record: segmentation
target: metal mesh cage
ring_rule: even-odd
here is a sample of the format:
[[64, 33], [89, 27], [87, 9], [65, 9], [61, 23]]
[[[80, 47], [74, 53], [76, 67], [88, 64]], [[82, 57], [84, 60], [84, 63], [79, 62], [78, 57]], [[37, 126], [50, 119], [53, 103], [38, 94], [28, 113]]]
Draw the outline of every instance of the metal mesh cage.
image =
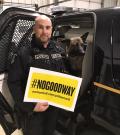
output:
[[6, 66], [7, 59], [7, 55], [8, 53], [10, 40], [12, 35], [15, 23], [13, 22], [11, 22], [5, 29], [3, 33], [2, 32], [2, 37], [0, 39], [0, 72], [6, 71], [5, 70], [7, 67], [6, 68], [7, 64]]
[[19, 44], [23, 38], [24, 36], [24, 40], [27, 39], [25, 40], [30, 40], [30, 39], [29, 35], [30, 36], [32, 32], [32, 27], [34, 23], [34, 21], [24, 20], [20, 20], [20, 18], [17, 22], [13, 36], [12, 41], [13, 42], [14, 42], [16, 46], [19, 46]]
[[0, 64], [1, 62], [0, 67], [0, 73], [7, 71], [8, 67], [8, 63], [10, 63], [11, 59], [16, 51], [16, 50], [18, 47], [30, 45], [31, 38], [32, 32], [32, 26], [34, 25], [34, 21], [32, 18], [32, 21], [29, 17], [24, 19], [23, 20], [23, 16], [20, 20], [20, 16], [19, 19], [14, 19], [11, 21], [9, 23], [5, 28], [0, 38]]

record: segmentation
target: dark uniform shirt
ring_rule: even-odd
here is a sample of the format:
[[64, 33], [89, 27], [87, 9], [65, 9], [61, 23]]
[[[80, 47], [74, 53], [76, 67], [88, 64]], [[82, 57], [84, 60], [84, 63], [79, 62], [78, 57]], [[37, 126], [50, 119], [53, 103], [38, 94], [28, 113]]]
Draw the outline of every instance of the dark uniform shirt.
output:
[[23, 47], [18, 50], [18, 54], [16, 58], [15, 59], [14, 63], [11, 64], [8, 75], [8, 86], [10, 90], [15, 101], [15, 104], [24, 112], [31, 112], [35, 106], [35, 103], [24, 103], [23, 100], [25, 89], [29, 72], [30, 67], [33, 67], [45, 69], [54, 71], [61, 72], [65, 73], [66, 71], [63, 60], [61, 54], [63, 53], [63, 49], [57, 46], [56, 45], [54, 41], [50, 41], [47, 48], [44, 48], [42, 44], [39, 43], [39, 45], [35, 40], [35, 38], [33, 38], [31, 42], [31, 47]]

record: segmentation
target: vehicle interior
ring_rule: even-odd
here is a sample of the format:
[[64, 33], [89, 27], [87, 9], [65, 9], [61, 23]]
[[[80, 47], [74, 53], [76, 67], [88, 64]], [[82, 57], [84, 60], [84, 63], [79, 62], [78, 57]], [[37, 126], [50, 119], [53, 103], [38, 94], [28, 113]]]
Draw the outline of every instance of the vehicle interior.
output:
[[[62, 45], [61, 46], [65, 51], [65, 55], [68, 60], [68, 61], [70, 65], [68, 71], [69, 69], [70, 74], [80, 77], [82, 76], [82, 63], [85, 53], [88, 44], [89, 45], [93, 45], [94, 29], [95, 31], [94, 24], [94, 19], [90, 16], [92, 15], [86, 15], [85, 17], [81, 15], [77, 17], [81, 19], [78, 19], [78, 20], [74, 18], [70, 20], [67, 21], [67, 17], [64, 19], [62, 19], [58, 22], [57, 21], [54, 29], [53, 36], [53, 37], [58, 43], [58, 45]], [[62, 23], [59, 24], [59, 22], [60, 22]], [[59, 21], [59, 18], [58, 19]]]

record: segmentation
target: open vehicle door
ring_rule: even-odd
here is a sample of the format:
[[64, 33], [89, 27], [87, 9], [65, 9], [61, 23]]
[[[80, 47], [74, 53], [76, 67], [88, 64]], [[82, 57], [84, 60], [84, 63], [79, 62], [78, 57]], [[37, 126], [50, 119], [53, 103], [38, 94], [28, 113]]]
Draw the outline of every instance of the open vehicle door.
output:
[[[87, 55], [91, 52], [90, 48], [87, 53], [86, 51], [86, 56], [87, 62], [84, 61], [83, 68], [83, 78], [85, 78], [83, 84], [81, 87], [82, 96], [85, 92], [89, 90], [89, 88], [90, 88], [93, 94], [94, 100], [91, 116], [95, 122], [96, 123], [102, 127], [98, 130], [102, 129], [99, 133], [107, 135], [112, 135], [110, 134], [119, 135], [120, 133], [120, 109], [119, 111], [120, 103], [120, 52], [119, 54], [120, 46], [120, 37], [119, 33], [120, 23], [119, 19], [120, 13], [120, 9], [116, 7], [115, 8], [101, 9], [100, 9], [93, 11], [95, 13], [96, 17], [96, 29], [94, 46], [92, 51], [93, 57], [92, 61], [93, 65], [89, 64], [89, 60], [91, 56]], [[82, 134], [97, 134], [93, 132], [95, 128], [91, 123], [91, 129], [87, 131], [87, 130]], [[93, 73], [89, 72], [89, 71], [92, 67], [93, 69]], [[78, 131], [80, 132], [80, 127], [79, 125]], [[87, 79], [87, 76], [91, 76], [91, 77]], [[104, 128], [106, 130], [102, 131]]]
[[[29, 46], [30, 44], [32, 33], [32, 28], [34, 24], [34, 20], [36, 16], [37, 16], [44, 13], [40, 13], [28, 10], [17, 8], [10, 8], [1, 13], [0, 18], [0, 61], [0, 104], [0, 128], [1, 130], [3, 128], [4, 133], [0, 130], [0, 134], [10, 135], [17, 129], [14, 117], [13, 118], [14, 114], [13, 107], [14, 102], [8, 89], [6, 81], [7, 79], [7, 72], [10, 64], [14, 61], [14, 57], [16, 57], [19, 47], [26, 45]], [[2, 117], [8, 114], [10, 115], [9, 119], [12, 118], [10, 121], [5, 117]], [[52, 19], [54, 18], [52, 16], [48, 16]], [[17, 135], [20, 133], [18, 131]]]

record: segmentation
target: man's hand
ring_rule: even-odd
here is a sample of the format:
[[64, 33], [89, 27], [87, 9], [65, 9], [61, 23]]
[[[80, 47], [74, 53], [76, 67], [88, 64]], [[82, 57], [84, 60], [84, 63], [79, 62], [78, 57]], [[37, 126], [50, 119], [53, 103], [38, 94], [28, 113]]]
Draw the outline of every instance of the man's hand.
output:
[[43, 102], [41, 103], [37, 103], [34, 109], [35, 112], [42, 112], [47, 110], [49, 106], [48, 102]]

